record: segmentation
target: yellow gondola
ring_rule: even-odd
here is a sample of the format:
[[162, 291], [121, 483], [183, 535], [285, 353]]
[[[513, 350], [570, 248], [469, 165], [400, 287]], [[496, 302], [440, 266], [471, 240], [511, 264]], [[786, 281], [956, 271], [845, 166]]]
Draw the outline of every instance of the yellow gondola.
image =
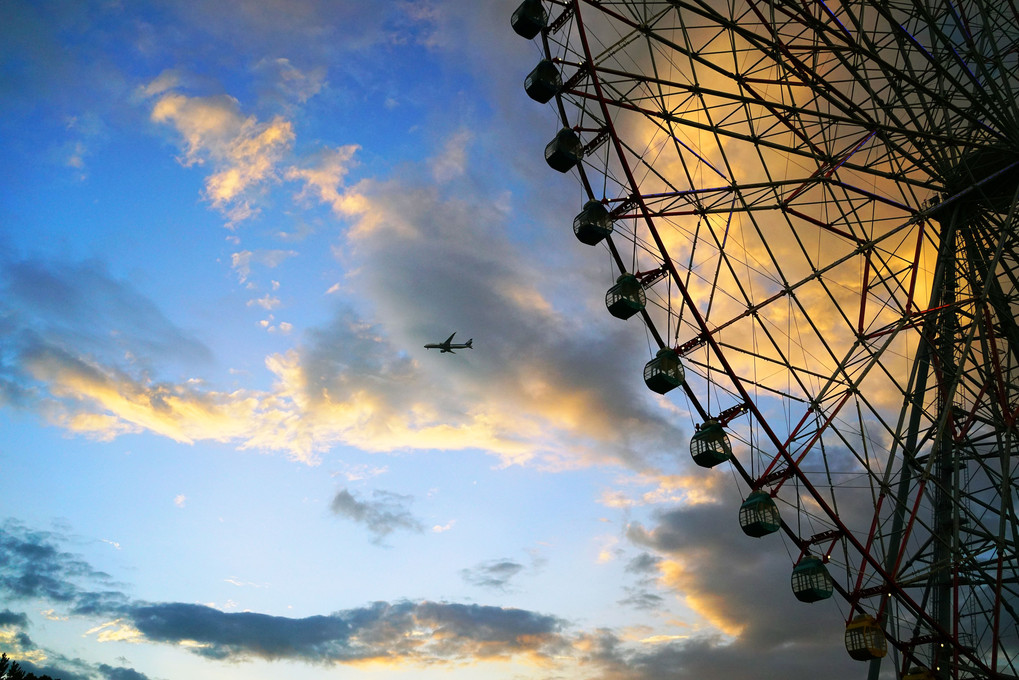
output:
[[847, 651], [853, 659], [864, 661], [882, 658], [887, 654], [887, 641], [881, 627], [871, 615], [861, 614], [850, 621], [847, 625], [845, 633], [845, 643]]

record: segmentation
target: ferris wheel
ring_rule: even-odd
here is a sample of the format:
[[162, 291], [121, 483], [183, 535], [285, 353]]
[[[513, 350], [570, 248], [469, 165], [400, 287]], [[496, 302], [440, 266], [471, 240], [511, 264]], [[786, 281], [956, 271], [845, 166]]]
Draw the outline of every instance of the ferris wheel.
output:
[[581, 243], [607, 249], [613, 262], [605, 304], [613, 317], [643, 319], [651, 351], [642, 377], [651, 391], [683, 395], [696, 422], [690, 452], [698, 466], [730, 465], [745, 487], [737, 519], [746, 534], [767, 542], [769, 534], [784, 533], [793, 553], [790, 581], [794, 595], [805, 602], [841, 599], [847, 652], [869, 665], [868, 674], [923, 680], [1019, 677], [1019, 430], [1019, 6], [1015, 0], [667, 0], [525, 0], [512, 15], [513, 30], [538, 44], [540, 58], [523, 83], [528, 97], [556, 107], [559, 128], [544, 150], [549, 167], [578, 177], [586, 194], [572, 227]]

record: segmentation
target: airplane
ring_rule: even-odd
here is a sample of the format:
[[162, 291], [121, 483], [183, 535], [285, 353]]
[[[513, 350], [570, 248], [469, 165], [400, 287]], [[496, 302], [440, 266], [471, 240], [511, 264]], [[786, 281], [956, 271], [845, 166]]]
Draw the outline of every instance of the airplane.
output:
[[452, 350], [459, 349], [473, 349], [472, 345], [473, 339], [469, 339], [466, 343], [460, 344], [450, 344], [455, 335], [455, 331], [443, 343], [431, 343], [424, 345], [424, 348], [429, 349], [440, 349], [442, 353], [456, 353]]

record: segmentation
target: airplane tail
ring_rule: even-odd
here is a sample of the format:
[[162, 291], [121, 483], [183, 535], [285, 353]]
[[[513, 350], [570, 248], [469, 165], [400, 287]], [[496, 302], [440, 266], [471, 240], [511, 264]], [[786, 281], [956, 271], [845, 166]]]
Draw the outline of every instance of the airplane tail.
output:
[[468, 348], [472, 348], [472, 345], [473, 339], [469, 339], [465, 344], [466, 347]]

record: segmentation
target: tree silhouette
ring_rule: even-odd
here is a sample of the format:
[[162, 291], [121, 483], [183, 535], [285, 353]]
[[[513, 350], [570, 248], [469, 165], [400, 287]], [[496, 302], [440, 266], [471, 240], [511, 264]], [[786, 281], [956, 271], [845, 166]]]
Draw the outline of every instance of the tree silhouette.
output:
[[56, 680], [48, 675], [37, 676], [33, 673], [24, 671], [18, 662], [10, 660], [4, 652], [0, 656], [0, 680]]

